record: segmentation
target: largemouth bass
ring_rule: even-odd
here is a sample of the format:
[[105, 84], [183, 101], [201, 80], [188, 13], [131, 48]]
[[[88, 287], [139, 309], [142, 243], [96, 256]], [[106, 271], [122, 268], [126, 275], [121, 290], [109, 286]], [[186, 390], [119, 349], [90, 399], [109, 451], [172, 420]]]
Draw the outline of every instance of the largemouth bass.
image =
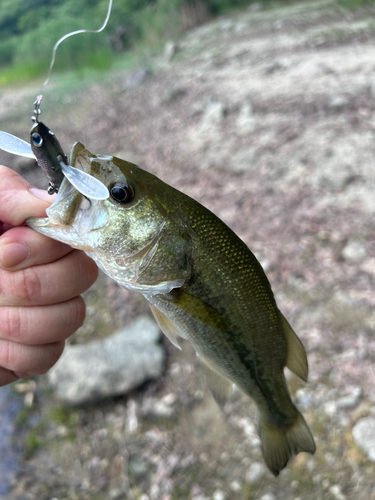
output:
[[160, 327], [172, 342], [178, 346], [178, 336], [187, 339], [193, 344], [204, 367], [208, 386], [219, 405], [223, 407], [233, 383], [255, 401], [259, 413], [259, 429], [264, 459], [271, 472], [276, 476], [285, 467], [290, 457], [302, 451], [314, 453], [316, 445], [302, 415], [294, 405], [288, 391], [283, 371], [286, 366], [306, 382], [308, 371], [306, 354], [302, 344], [277, 307], [269, 282], [260, 264], [245, 244], [216, 216], [193, 199], [166, 184], [151, 174], [128, 162], [114, 157], [91, 154], [82, 144], [76, 143], [72, 148], [70, 164], [85, 171], [105, 184], [111, 194], [107, 200], [88, 200], [64, 179], [55, 201], [47, 211], [47, 218], [31, 218], [26, 221], [29, 226], [46, 235], [88, 253], [105, 273], [122, 286], [141, 293], [145, 296]]

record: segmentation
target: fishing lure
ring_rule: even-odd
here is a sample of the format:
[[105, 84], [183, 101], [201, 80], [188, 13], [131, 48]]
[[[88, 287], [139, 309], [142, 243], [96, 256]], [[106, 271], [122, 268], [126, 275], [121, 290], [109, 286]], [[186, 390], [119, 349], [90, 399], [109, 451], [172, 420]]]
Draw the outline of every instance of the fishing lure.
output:
[[89, 199], [104, 200], [110, 196], [107, 187], [99, 180], [83, 171], [69, 165], [68, 160], [55, 134], [43, 123], [38, 120], [41, 113], [40, 106], [42, 96], [38, 96], [34, 104], [34, 114], [32, 118], [33, 124], [30, 131], [30, 144], [17, 137], [5, 132], [0, 131], [0, 148], [7, 152], [21, 156], [36, 159], [38, 164], [42, 169], [49, 181], [48, 193], [51, 194], [57, 193], [65, 177], [80, 193]]

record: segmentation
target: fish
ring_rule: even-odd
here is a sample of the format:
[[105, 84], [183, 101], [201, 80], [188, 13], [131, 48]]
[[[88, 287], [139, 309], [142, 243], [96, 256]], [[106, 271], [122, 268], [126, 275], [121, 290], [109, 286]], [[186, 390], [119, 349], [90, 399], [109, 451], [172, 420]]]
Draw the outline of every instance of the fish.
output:
[[48, 190], [49, 194], [57, 193], [60, 186], [64, 178], [64, 175], [60, 163], [61, 161], [67, 166], [67, 158], [56, 136], [43, 122], [35, 121], [30, 131], [30, 145], [33, 153], [39, 165], [49, 180], [49, 186]]
[[258, 260], [241, 239], [213, 213], [192, 198], [174, 188], [138, 166], [116, 157], [91, 153], [78, 141], [72, 148], [69, 164], [84, 171], [102, 182], [108, 189], [110, 196], [104, 200], [89, 200], [64, 180], [52, 205], [47, 209], [45, 218], [28, 218], [25, 223], [42, 234], [86, 252], [104, 272], [122, 287], [144, 294], [161, 329], [176, 347], [180, 347], [179, 338], [187, 339], [194, 347], [203, 366], [208, 387], [219, 406], [223, 407], [234, 384], [255, 402], [258, 412], [258, 423], [263, 457], [270, 471], [277, 476], [292, 457], [300, 452], [315, 453], [315, 442], [303, 416], [294, 404], [289, 393], [284, 373], [285, 366], [306, 382], [308, 369], [306, 352], [301, 342], [277, 306], [270, 284]]

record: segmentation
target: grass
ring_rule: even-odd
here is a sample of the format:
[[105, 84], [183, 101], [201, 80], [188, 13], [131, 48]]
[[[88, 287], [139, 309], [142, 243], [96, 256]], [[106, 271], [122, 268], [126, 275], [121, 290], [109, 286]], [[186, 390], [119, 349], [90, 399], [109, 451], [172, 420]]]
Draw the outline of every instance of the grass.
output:
[[342, 6], [348, 9], [353, 10], [354, 10], [359, 7], [363, 7], [373, 5], [375, 4], [375, 0], [337, 0], [337, 3]]

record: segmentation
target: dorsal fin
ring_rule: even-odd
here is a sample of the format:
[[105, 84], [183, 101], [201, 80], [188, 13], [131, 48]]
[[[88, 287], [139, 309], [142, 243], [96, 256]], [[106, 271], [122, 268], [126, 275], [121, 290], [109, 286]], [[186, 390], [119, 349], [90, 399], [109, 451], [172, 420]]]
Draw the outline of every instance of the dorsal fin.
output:
[[181, 350], [181, 348], [177, 339], [177, 329], [171, 320], [160, 311], [154, 306], [150, 303], [150, 308], [160, 328], [163, 332], [168, 338], [177, 348]]
[[308, 366], [306, 353], [304, 348], [301, 342], [283, 315], [280, 312], [280, 315], [287, 343], [287, 355], [286, 366], [294, 373], [299, 377], [306, 382], [308, 375]]

